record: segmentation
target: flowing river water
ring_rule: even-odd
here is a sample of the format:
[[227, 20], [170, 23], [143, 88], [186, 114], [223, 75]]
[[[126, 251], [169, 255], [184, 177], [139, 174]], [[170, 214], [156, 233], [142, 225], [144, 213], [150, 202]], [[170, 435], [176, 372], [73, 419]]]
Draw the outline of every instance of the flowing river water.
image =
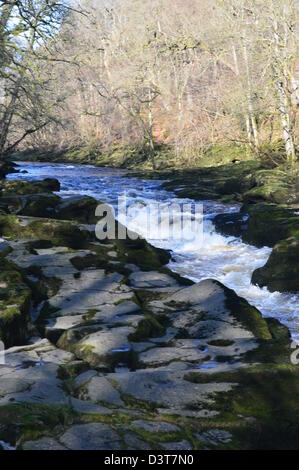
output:
[[[223, 236], [216, 232], [213, 222], [215, 215], [227, 212], [238, 212], [240, 207], [236, 204], [225, 204], [213, 201], [201, 201], [203, 205], [203, 236], [196, 237], [192, 240], [186, 240], [153, 236], [146, 237], [153, 245], [172, 251], [172, 257], [169, 267], [174, 271], [185, 277], [197, 282], [208, 278], [216, 279], [234, 291], [260, 310], [264, 316], [276, 317], [289, 328], [294, 339], [299, 340], [299, 319], [298, 302], [299, 296], [291, 293], [270, 292], [265, 288], [260, 288], [251, 284], [251, 277], [254, 270], [266, 263], [271, 251], [269, 247], [258, 248], [244, 243], [239, 238]], [[191, 199], [179, 199], [172, 193], [161, 188], [161, 181], [146, 180], [132, 177], [124, 170], [101, 168], [91, 166], [42, 163], [27, 163], [19, 163], [19, 169], [28, 172], [8, 175], [9, 179], [39, 180], [46, 178], [57, 178], [61, 184], [61, 190], [59, 194], [63, 197], [77, 194], [92, 196], [117, 208], [118, 197], [125, 195], [127, 203], [133, 207], [126, 221], [127, 227], [145, 237], [148, 233], [146, 229], [147, 211], [154, 203], [159, 203], [159, 212], [166, 210], [172, 203], [179, 204], [181, 208], [185, 203], [192, 203]], [[151, 227], [151, 234], [155, 233], [155, 227]]]

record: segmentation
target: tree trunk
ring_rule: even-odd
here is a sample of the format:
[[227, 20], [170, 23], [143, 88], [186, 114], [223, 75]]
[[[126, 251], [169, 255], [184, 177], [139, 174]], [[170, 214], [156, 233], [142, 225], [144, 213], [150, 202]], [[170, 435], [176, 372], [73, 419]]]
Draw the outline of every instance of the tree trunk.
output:
[[250, 125], [251, 125], [254, 142], [254, 146], [257, 151], [259, 147], [259, 142], [257, 126], [256, 121], [254, 114], [254, 112], [252, 100], [252, 89], [250, 73], [248, 60], [247, 49], [246, 45], [245, 38], [243, 38], [243, 53], [247, 79], [247, 96]]
[[299, 104], [299, 85], [297, 80], [292, 76], [291, 76], [290, 80], [292, 92], [292, 103], [296, 106], [298, 106]]
[[[250, 118], [248, 114], [249, 113], [246, 113], [244, 109], [243, 109], [244, 117], [246, 125], [247, 137], [249, 146], [252, 147], [252, 136], [250, 122]], [[235, 46], [233, 43], [232, 47], [233, 57], [235, 68], [235, 73], [238, 78], [240, 76], [240, 72], [239, 68], [238, 59]], [[244, 108], [243, 104], [242, 105], [242, 109], [243, 107]]]
[[286, 94], [284, 89], [283, 82], [277, 80], [277, 86], [279, 101], [279, 110], [280, 114], [284, 140], [287, 158], [290, 163], [293, 164], [295, 160], [295, 149], [292, 132], [289, 112], [288, 111], [288, 102]]
[[[295, 147], [293, 135], [293, 131], [291, 122], [289, 104], [285, 81], [286, 74], [284, 69], [286, 59], [285, 55], [286, 49], [285, 50], [286, 36], [284, 38], [284, 42], [281, 54], [280, 51], [280, 40], [278, 22], [274, 21], [273, 25], [274, 35], [274, 45], [275, 43], [274, 52], [275, 55], [274, 60], [274, 71], [278, 96], [279, 111], [280, 115], [287, 158], [290, 164], [293, 165], [295, 161]], [[285, 35], [287, 30], [284, 28]]]
[[148, 114], [149, 134], [149, 154], [153, 169], [155, 170], [155, 159], [154, 154], [155, 148], [154, 150], [153, 130], [153, 125], [152, 106], [152, 95], [151, 90], [149, 90], [148, 109]]
[[12, 95], [10, 102], [7, 107], [3, 116], [0, 123], [0, 160], [3, 160], [5, 152], [5, 148], [7, 141], [10, 126], [14, 115], [15, 105], [16, 102], [18, 97], [19, 91], [19, 83], [17, 82], [16, 86], [15, 84], [15, 89]]

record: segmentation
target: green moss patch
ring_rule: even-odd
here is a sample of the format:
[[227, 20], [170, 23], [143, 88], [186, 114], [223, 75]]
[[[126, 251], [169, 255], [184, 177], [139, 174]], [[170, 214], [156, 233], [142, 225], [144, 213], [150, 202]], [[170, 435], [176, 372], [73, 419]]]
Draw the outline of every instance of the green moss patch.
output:
[[22, 344], [26, 340], [28, 333], [28, 325], [31, 299], [32, 297], [32, 292], [24, 280], [23, 274], [19, 271], [15, 265], [4, 260], [0, 260], [1, 262], [0, 283], [3, 287], [0, 288], [0, 338], [5, 344], [6, 348], [16, 345]]
[[53, 435], [57, 426], [68, 426], [73, 423], [77, 416], [71, 407], [50, 405], [41, 405], [24, 403], [13, 404], [0, 407], [0, 420], [1, 424], [0, 433], [0, 438], [14, 445], [18, 442], [19, 446], [24, 440], [35, 440], [45, 435]]

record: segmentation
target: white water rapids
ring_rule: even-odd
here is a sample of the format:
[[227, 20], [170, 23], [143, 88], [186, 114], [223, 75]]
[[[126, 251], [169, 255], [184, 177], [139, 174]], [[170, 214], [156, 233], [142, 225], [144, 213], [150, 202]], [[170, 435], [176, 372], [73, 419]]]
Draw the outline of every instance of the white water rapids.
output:
[[[258, 248], [245, 244], [238, 238], [222, 236], [216, 232], [213, 223], [213, 217], [220, 213], [239, 211], [238, 205], [224, 204], [213, 201], [202, 201], [204, 210], [203, 227], [203, 239], [199, 240], [196, 236], [193, 241], [185, 241], [173, 239], [148, 239], [153, 245], [172, 251], [172, 259], [169, 266], [172, 270], [195, 281], [211, 278], [218, 280], [228, 287], [234, 289], [237, 294], [245, 298], [262, 312], [264, 316], [276, 317], [289, 328], [294, 339], [299, 339], [299, 328], [298, 295], [290, 293], [269, 292], [266, 288], [260, 288], [251, 284], [251, 277], [254, 270], [266, 263], [271, 251], [270, 247]], [[21, 171], [26, 169], [27, 173], [10, 174], [7, 178], [12, 179], [38, 180], [45, 178], [57, 178], [61, 184], [61, 196], [80, 194], [92, 196], [115, 207], [118, 201], [118, 197], [126, 194], [127, 203], [134, 204], [134, 210], [126, 220], [128, 228], [144, 236], [147, 234], [146, 228], [147, 212], [149, 205], [158, 202], [163, 209], [174, 203], [182, 205], [193, 201], [185, 199], [179, 199], [172, 193], [161, 189], [161, 182], [144, 180], [128, 176], [125, 171], [120, 170], [78, 165], [71, 165], [44, 163], [19, 163]]]

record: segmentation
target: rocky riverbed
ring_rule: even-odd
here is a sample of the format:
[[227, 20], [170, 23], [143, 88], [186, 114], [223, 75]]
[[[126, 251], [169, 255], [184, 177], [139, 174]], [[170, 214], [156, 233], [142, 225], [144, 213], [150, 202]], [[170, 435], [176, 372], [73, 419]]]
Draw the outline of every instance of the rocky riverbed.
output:
[[0, 264], [0, 336], [6, 347], [4, 364], [0, 366], [0, 446], [21, 449], [165, 449], [169, 450], [208, 449], [298, 448], [299, 427], [298, 405], [299, 369], [289, 361], [292, 353], [289, 330], [274, 319], [265, 319], [257, 309], [219, 282], [212, 279], [194, 283], [175, 274], [166, 267], [171, 256], [168, 252], [154, 247], [144, 240], [111, 240], [101, 243], [94, 236], [94, 211], [98, 202], [89, 196], [63, 199], [58, 196], [59, 184], [58, 180], [49, 179], [37, 182], [2, 181], [0, 201]]

